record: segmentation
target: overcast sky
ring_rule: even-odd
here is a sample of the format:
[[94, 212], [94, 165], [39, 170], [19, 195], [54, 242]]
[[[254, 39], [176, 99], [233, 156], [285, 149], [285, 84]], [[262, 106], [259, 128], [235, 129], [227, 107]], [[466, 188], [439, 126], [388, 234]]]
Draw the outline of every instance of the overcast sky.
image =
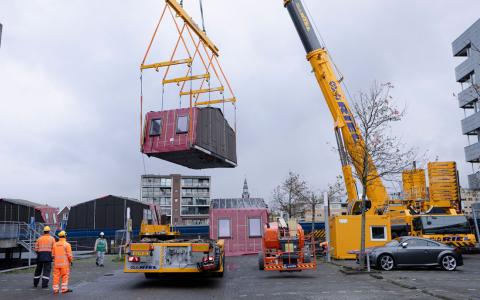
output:
[[[144, 170], [138, 143], [139, 121], [139, 65], [164, 1], [25, 1], [1, 0], [0, 5], [0, 22], [4, 24], [0, 58], [0, 197], [14, 197], [57, 206], [70, 205], [109, 194], [139, 198], [139, 179]], [[207, 33], [220, 49], [222, 63], [238, 97], [237, 127], [238, 131], [237, 150], [239, 166], [235, 169], [223, 169], [195, 171], [152, 158], [145, 158], [146, 173], [167, 174], [175, 173], [211, 175], [214, 197], [237, 197], [241, 195], [243, 177], [247, 177], [252, 195], [269, 199], [273, 189], [291, 170], [299, 173], [315, 189], [324, 189], [341, 171], [338, 155], [332, 149], [334, 139], [332, 119], [306, 59], [302, 45], [281, 0], [247, 0], [239, 1], [203, 0]], [[395, 131], [407, 144], [428, 152], [429, 159], [458, 161], [462, 185], [466, 186], [467, 176], [472, 169], [465, 161], [463, 146], [467, 145], [467, 138], [461, 135], [460, 121], [464, 116], [453, 93], [460, 92], [460, 85], [455, 82], [454, 68], [462, 59], [452, 57], [451, 42], [479, 18], [480, 1], [468, 0], [460, 4], [445, 0], [401, 1], [367, 0], [305, 0], [336, 63], [345, 77], [350, 93], [368, 89], [373, 80], [395, 84], [394, 97], [400, 106], [407, 105], [407, 116]], [[186, 9], [198, 20], [198, 0], [185, 0]]]

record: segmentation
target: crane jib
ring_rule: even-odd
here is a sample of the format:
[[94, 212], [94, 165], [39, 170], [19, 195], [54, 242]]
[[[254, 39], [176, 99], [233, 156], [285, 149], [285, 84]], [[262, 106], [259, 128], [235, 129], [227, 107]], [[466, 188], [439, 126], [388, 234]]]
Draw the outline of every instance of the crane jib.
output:
[[307, 53], [322, 48], [311, 22], [302, 4], [301, 0], [286, 0], [284, 2], [287, 9], [291, 17], [295, 27], [299, 35], [303, 45]]
[[355, 143], [359, 140], [359, 136], [357, 132], [357, 127], [355, 123], [354, 118], [352, 114], [346, 104], [344, 98], [342, 95], [339, 91], [337, 83], [334, 81], [330, 81], [329, 84], [330, 89], [334, 96], [339, 108], [342, 113], [345, 123], [351, 134], [351, 136]]

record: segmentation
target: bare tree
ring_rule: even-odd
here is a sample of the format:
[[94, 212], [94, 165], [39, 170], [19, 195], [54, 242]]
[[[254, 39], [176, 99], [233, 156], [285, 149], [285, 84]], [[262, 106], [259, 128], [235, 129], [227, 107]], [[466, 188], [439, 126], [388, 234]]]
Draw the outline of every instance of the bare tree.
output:
[[274, 206], [279, 210], [283, 212], [288, 214], [289, 217], [300, 217], [304, 212], [304, 206], [307, 193], [307, 185], [305, 181], [300, 178], [300, 175], [290, 171], [287, 177], [282, 184], [281, 184], [274, 189], [272, 198]]
[[[316, 193], [315, 191], [308, 189], [304, 197], [305, 205], [306, 209], [310, 211], [312, 215], [311, 220], [311, 230], [314, 231], [314, 225], [316, 221], [316, 212], [319, 205], [323, 204], [324, 201], [323, 196], [323, 192]], [[340, 202], [345, 196], [345, 190], [342, 176], [337, 176], [336, 181], [332, 184], [328, 184], [327, 193], [328, 198], [331, 203], [331, 201]]]
[[392, 135], [391, 130], [392, 123], [400, 121], [405, 114], [405, 110], [400, 110], [394, 105], [392, 96], [390, 94], [393, 85], [389, 83], [380, 84], [374, 83], [368, 93], [360, 92], [356, 100], [353, 105], [353, 110], [363, 141], [357, 142], [354, 152], [349, 153], [349, 158], [357, 171], [355, 175], [360, 182], [362, 187], [361, 224], [361, 234], [360, 257], [361, 265], [365, 267], [365, 219], [367, 203], [367, 189], [373, 188], [380, 178], [387, 179], [391, 178], [399, 174], [411, 164], [416, 158], [416, 151], [412, 148], [405, 150], [405, 146], [400, 139]]
[[313, 233], [315, 223], [316, 209], [319, 205], [323, 203], [323, 199], [322, 194], [318, 194], [313, 191], [307, 191], [307, 192], [304, 198], [305, 204], [305, 205], [309, 211], [310, 210], [312, 216], [311, 217], [311, 230]]
[[336, 202], [340, 202], [344, 199], [346, 198], [346, 191], [344, 181], [342, 176], [338, 175], [336, 178], [335, 182], [332, 184], [328, 184], [328, 199], [329, 199]]

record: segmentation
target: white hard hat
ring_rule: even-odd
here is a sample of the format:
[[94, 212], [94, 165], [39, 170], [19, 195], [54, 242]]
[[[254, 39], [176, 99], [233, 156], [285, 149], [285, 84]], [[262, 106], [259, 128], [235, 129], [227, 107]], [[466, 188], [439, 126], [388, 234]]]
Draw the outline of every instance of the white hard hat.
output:
[[104, 232], [100, 232], [100, 236], [104, 236]]

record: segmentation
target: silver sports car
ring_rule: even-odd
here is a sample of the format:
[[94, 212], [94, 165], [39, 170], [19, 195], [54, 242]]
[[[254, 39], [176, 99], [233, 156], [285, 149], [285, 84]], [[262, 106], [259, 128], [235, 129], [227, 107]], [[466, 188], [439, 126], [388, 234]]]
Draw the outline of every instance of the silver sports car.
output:
[[380, 269], [387, 271], [391, 270], [396, 267], [409, 266], [439, 266], [447, 271], [451, 271], [455, 270], [457, 266], [463, 265], [463, 259], [460, 251], [454, 248], [432, 240], [415, 237], [406, 236], [393, 239], [384, 246], [380, 247], [375, 247], [367, 249], [371, 265]]

